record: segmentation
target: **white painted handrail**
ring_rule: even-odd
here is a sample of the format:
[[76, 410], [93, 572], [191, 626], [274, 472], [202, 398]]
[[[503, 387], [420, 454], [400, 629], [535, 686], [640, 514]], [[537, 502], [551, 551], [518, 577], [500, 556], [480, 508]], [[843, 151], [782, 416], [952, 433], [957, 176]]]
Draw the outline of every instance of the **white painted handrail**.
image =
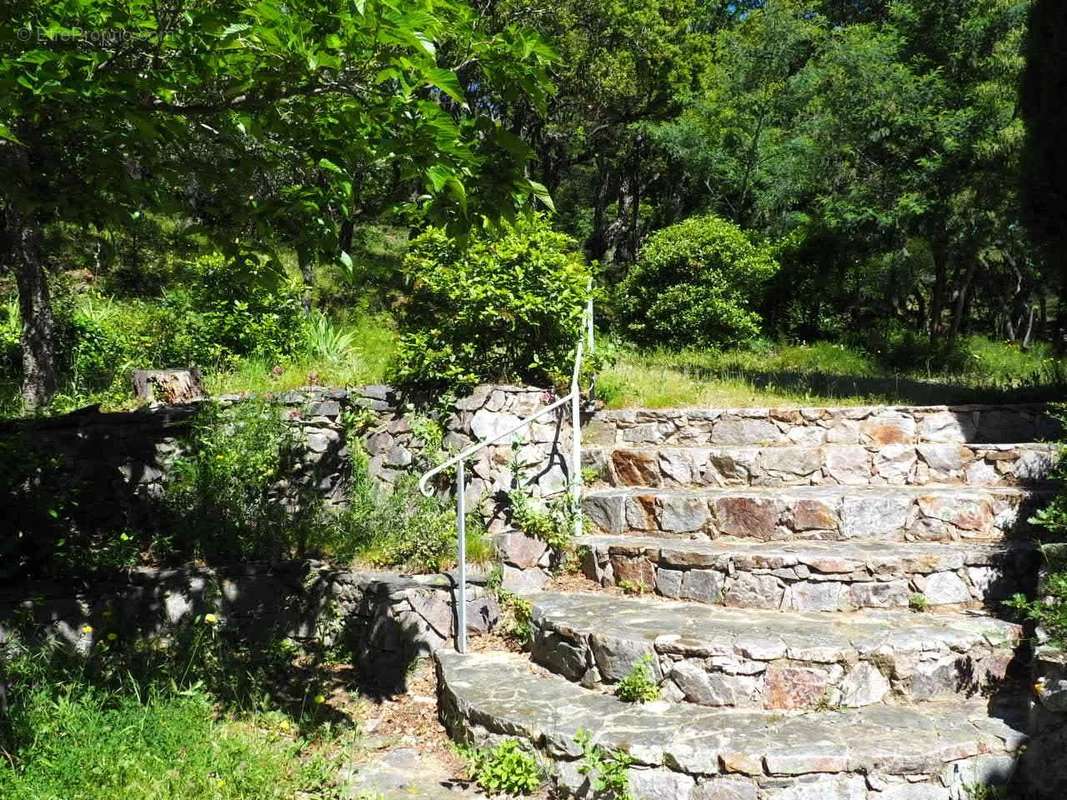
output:
[[580, 509], [581, 489], [581, 445], [580, 422], [581, 395], [579, 383], [586, 345], [590, 353], [595, 352], [592, 288], [590, 280], [589, 291], [590, 296], [584, 309], [580, 333], [576, 348], [574, 365], [569, 393], [506, 430], [490, 438], [477, 442], [421, 476], [418, 486], [423, 495], [429, 496], [434, 492], [429, 483], [430, 479], [453, 466], [456, 467], [457, 537], [457, 569], [456, 630], [455, 643], [457, 651], [463, 654], [466, 650], [466, 592], [465, 523], [466, 506], [465, 493], [466, 483], [465, 462], [478, 452], [511, 436], [541, 418], [570, 403], [571, 407], [572, 441], [569, 490], [574, 512], [574, 533], [576, 537], [582, 534], [582, 522]]

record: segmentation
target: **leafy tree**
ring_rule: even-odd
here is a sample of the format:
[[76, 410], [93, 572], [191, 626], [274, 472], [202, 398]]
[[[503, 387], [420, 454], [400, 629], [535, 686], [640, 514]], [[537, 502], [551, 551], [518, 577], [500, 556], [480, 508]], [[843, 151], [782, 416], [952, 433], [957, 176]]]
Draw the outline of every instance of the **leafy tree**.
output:
[[42, 231], [58, 221], [91, 228], [123, 227], [150, 208], [188, 215], [233, 256], [289, 239], [305, 267], [317, 256], [346, 259], [339, 247], [345, 230], [368, 204], [401, 209], [459, 229], [484, 216], [495, 217], [545, 190], [523, 175], [528, 149], [498, 122], [496, 108], [523, 97], [532, 109], [543, 108], [549, 89], [545, 68], [553, 54], [539, 39], [511, 25], [490, 36], [474, 25], [474, 10], [459, 0], [419, 0], [398, 4], [377, 0], [332, 3], [310, 0], [287, 5], [273, 0], [214, 0], [197, 4], [115, 0], [11, 0], [0, 26], [0, 258], [17, 278], [22, 324], [24, 400], [29, 408], [45, 404], [55, 389], [54, 319], [42, 256]]
[[1067, 8], [1054, 0], [1034, 0], [1029, 21], [1026, 54], [1026, 66], [1021, 95], [1021, 107], [1026, 125], [1025, 153], [1022, 172], [1023, 204], [1027, 225], [1043, 256], [1044, 272], [1058, 288], [1058, 315], [1053, 340], [1061, 351], [1067, 343], [1067, 152], [1063, 149], [1067, 136], [1067, 110], [1063, 102], [1063, 91], [1067, 83], [1067, 61], [1061, 56], [1067, 48]]
[[546, 116], [536, 114], [525, 104], [509, 109], [509, 115], [533, 145], [542, 182], [554, 193], [564, 225], [584, 242], [587, 256], [603, 263], [629, 263], [644, 232], [641, 224], [661, 191], [660, 181], [665, 177], [649, 146], [645, 123], [668, 119], [680, 111], [685, 98], [701, 86], [713, 31], [752, 3], [691, 0], [504, 0], [493, 5], [494, 24], [500, 27], [520, 21], [529, 24], [555, 44], [560, 56], [551, 69], [558, 91], [549, 101]]

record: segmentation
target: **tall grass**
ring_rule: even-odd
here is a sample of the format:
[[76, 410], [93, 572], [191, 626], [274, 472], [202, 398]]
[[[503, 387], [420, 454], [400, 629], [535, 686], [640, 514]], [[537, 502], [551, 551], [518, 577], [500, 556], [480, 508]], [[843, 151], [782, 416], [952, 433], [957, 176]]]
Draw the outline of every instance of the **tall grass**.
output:
[[205, 381], [208, 391], [213, 394], [254, 393], [285, 391], [310, 385], [351, 386], [384, 382], [387, 370], [396, 346], [396, 334], [392, 319], [386, 314], [361, 314], [331, 319], [317, 311], [308, 325], [303, 356], [280, 363], [253, 357], [243, 359], [231, 370], [207, 375]]

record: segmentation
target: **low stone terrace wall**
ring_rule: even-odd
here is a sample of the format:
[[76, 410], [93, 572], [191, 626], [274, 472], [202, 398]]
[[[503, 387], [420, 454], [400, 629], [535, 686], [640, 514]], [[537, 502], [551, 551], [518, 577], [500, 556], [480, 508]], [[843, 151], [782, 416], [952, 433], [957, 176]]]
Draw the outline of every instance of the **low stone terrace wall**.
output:
[[[338, 646], [348, 653], [367, 684], [392, 689], [400, 688], [409, 663], [453, 642], [456, 628], [453, 609], [454, 581], [447, 575], [405, 577], [390, 573], [346, 571], [313, 561], [296, 561], [274, 564], [245, 564], [221, 568], [135, 569], [101, 573], [61, 582], [38, 581], [28, 585], [0, 588], [0, 644], [13, 635], [55, 639], [66, 646], [84, 652], [113, 636], [123, 639], [162, 639], [207, 613], [216, 614], [222, 630], [244, 641], [264, 643], [288, 638], [307, 651]], [[500, 616], [495, 598], [481, 585], [468, 586], [467, 625], [470, 632], [490, 631]]]
[[[73, 531], [155, 530], [160, 526], [160, 505], [167, 473], [201, 404], [184, 405], [148, 407], [136, 411], [108, 413], [91, 408], [52, 418], [0, 421], [0, 445], [10, 444], [16, 454], [29, 449], [49, 459], [48, 490], [61, 491], [73, 501], [65, 504]], [[372, 385], [346, 389], [315, 388], [279, 393], [269, 398], [281, 406], [284, 419], [297, 429], [303, 446], [299, 465], [290, 481], [291, 488], [320, 493], [328, 503], [344, 503], [351, 471], [351, 431], [358, 431], [358, 445], [367, 452], [370, 475], [384, 485], [393, 485], [403, 473], [416, 471], [424, 445], [416, 430], [422, 415], [387, 385]], [[545, 418], [519, 434], [519, 446], [506, 443], [483, 450], [468, 468], [467, 507], [483, 514], [501, 547], [505, 584], [511, 588], [542, 583], [549, 557], [544, 544], [507, 530], [505, 492], [519, 484], [536, 497], [560, 494], [567, 486], [570, 430], [564, 414]], [[484, 384], [436, 417], [443, 420], [445, 447], [454, 452], [506, 430], [554, 400], [556, 396], [540, 388]], [[437, 484], [442, 495], [451, 494], [452, 483], [446, 478]], [[243, 402], [244, 396], [226, 396], [215, 399], [228, 404]], [[3, 494], [0, 490], [0, 517], [5, 516]]]

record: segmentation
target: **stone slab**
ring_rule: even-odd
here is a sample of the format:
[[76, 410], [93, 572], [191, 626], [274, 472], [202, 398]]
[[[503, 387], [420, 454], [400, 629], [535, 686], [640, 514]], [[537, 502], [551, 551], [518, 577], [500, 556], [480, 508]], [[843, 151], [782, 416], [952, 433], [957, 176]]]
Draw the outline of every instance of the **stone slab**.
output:
[[597, 444], [619, 444], [736, 445], [841, 444], [878, 445], [928, 443], [1003, 443], [1055, 440], [1060, 430], [1059, 424], [1048, 415], [1044, 404], [974, 405], [754, 408], [704, 409], [692, 408], [658, 409], [629, 409], [599, 412], [595, 419]]
[[794, 486], [681, 489], [614, 487], [586, 492], [581, 505], [591, 526], [605, 533], [633, 532], [641, 535], [694, 536], [712, 539], [727, 536], [772, 541], [798, 539], [845, 540], [874, 539], [889, 541], [995, 541], [1029, 532], [1028, 518], [1051, 498], [1052, 490], [1015, 487], [873, 486]]
[[881, 705], [839, 712], [801, 713], [701, 708], [663, 702], [635, 706], [535, 669], [519, 655], [499, 653], [463, 655], [442, 651], [437, 655], [442, 719], [454, 737], [480, 743], [513, 736], [530, 741], [563, 776], [573, 771], [580, 754], [574, 736], [587, 730], [604, 749], [625, 751], [634, 759], [634, 769], [660, 770], [665, 783], [680, 785], [679, 774], [695, 779], [677, 800], [689, 800], [689, 787], [718, 782], [728, 774], [761, 790], [786, 789], [818, 777], [864, 775], [862, 799], [867, 799], [866, 786], [897, 782], [902, 777], [910, 783], [939, 786], [942, 772], [980, 757], [1012, 755], [1026, 739], [1017, 728], [987, 710], [987, 702], [926, 703], [921, 709]]
[[[1014, 651], [1024, 635], [1021, 626], [978, 613], [940, 614], [899, 611], [826, 614], [729, 608], [648, 597], [627, 598], [603, 593], [541, 593], [533, 597], [534, 660], [587, 686], [600, 641], [611, 641], [615, 651], [631, 655], [609, 675], [599, 671], [600, 682], [612, 683], [645, 653], [654, 653], [662, 684], [676, 683], [685, 699], [703, 705], [735, 705], [770, 708], [795, 706], [796, 697], [775, 697], [775, 681], [787, 670], [801, 669], [818, 680], [819, 690], [800, 706], [843, 705], [853, 707], [888, 701], [923, 701], [955, 695], [972, 696], [1001, 682]], [[555, 654], [563, 643], [568, 646], [569, 660], [564, 670], [555, 670]], [[667, 686], [664, 696], [678, 696]]]
[[645, 445], [640, 446], [586, 447], [583, 451], [583, 464], [596, 470], [599, 486], [624, 486], [682, 488], [742, 486], [879, 485], [1041, 486], [1049, 483], [1058, 448], [1050, 444], [994, 444], [928, 443], [880, 446], [831, 444], [809, 445], [689, 447]]
[[[724, 539], [711, 541], [623, 535], [619, 536], [586, 536], [578, 540], [586, 575], [604, 585], [613, 585], [625, 578], [662, 595], [736, 607], [828, 612], [872, 608], [905, 608], [922, 596], [928, 606], [1000, 607], [1001, 601], [1018, 591], [1030, 590], [1040, 555], [1032, 544], [992, 545], [965, 543], [902, 543], [875, 541], [764, 542]], [[690, 572], [697, 570], [718, 573], [723, 588], [718, 596], [700, 597], [681, 593]]]

